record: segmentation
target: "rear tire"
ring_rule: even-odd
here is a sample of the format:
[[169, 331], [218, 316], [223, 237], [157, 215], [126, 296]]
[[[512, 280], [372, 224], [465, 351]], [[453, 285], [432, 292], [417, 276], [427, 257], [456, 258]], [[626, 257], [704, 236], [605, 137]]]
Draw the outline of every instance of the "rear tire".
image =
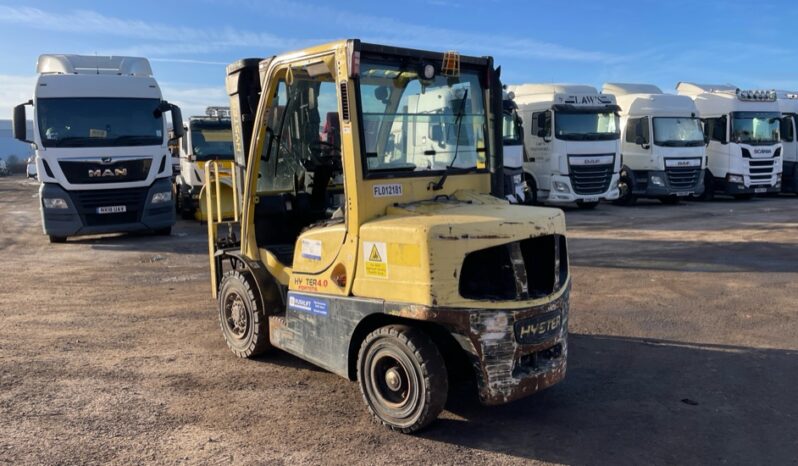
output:
[[448, 395], [448, 383], [446, 366], [438, 348], [429, 337], [420, 329], [404, 325], [388, 325], [373, 331], [364, 340], [359, 351], [357, 365], [357, 375], [362, 395], [375, 421], [393, 430], [405, 433], [413, 433], [425, 427], [437, 418], [443, 409]]
[[587, 202], [579, 200], [577, 200], [576, 203], [579, 209], [586, 210], [591, 210], [598, 206], [599, 202], [597, 201], [591, 202]]
[[61, 244], [59, 243], [64, 243], [67, 241], [67, 237], [65, 236], [49, 235], [49, 242], [52, 243], [56, 243]]
[[249, 358], [257, 356], [268, 350], [271, 346], [269, 341], [268, 322], [260, 300], [255, 291], [254, 279], [247, 273], [235, 270], [226, 272], [223, 277], [219, 289], [218, 301], [220, 326], [227, 345], [234, 354], [241, 358]]

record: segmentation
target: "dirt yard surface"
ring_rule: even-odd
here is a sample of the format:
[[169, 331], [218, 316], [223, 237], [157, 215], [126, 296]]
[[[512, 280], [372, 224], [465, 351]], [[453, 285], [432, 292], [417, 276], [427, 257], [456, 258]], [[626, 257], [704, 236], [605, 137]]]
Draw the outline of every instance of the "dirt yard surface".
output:
[[612, 464], [797, 464], [798, 453], [798, 197], [788, 197], [665, 206], [655, 202], [628, 208], [602, 205], [593, 211], [567, 211], [573, 279], [568, 376], [562, 384], [513, 404], [493, 408], [481, 407], [470, 390], [455, 386], [442, 418], [416, 437], [392, 433], [371, 422], [356, 384], [280, 352], [255, 360], [236, 359], [223, 342], [209, 288], [206, 240], [202, 224], [180, 221], [170, 237], [131, 235], [82, 238], [51, 246], [41, 232], [36, 185], [17, 177], [0, 179], [0, 252], [2, 259], [0, 298], [0, 464], [286, 464], [303, 463], [410, 464], [521, 463]]

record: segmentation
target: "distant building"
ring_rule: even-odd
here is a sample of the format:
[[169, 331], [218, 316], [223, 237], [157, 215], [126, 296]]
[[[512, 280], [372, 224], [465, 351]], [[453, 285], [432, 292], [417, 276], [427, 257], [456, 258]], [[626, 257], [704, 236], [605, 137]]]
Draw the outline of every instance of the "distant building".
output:
[[[6, 159], [11, 155], [16, 155], [20, 160], [24, 160], [34, 154], [31, 145], [17, 140], [13, 138], [12, 124], [11, 120], [0, 120], [0, 159]], [[28, 121], [28, 136], [32, 135], [32, 122]]]

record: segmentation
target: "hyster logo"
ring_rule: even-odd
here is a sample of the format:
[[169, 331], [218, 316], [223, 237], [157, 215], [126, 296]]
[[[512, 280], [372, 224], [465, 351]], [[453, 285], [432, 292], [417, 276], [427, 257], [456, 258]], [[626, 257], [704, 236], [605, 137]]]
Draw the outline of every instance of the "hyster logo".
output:
[[88, 177], [123, 177], [127, 176], [127, 168], [116, 168], [112, 170], [110, 169], [88, 169]]
[[542, 336], [559, 328], [561, 324], [561, 316], [557, 316], [541, 322], [523, 325], [519, 330], [519, 334], [520, 338]]

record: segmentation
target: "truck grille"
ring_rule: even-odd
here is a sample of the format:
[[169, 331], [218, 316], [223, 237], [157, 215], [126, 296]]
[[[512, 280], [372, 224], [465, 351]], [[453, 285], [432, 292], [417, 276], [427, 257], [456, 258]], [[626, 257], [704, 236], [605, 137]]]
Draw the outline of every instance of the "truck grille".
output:
[[676, 190], [688, 190], [695, 187], [700, 177], [701, 167], [683, 167], [679, 168], [675, 167], [670, 167], [665, 169], [671, 189]]
[[749, 170], [751, 182], [752, 185], [757, 184], [764, 184], [769, 185], [775, 170], [775, 161], [778, 159], [773, 159], [757, 160], [749, 159]]
[[594, 165], [575, 165], [569, 164], [569, 169], [572, 186], [576, 194], [589, 195], [601, 194], [605, 192], [609, 189], [613, 173], [614, 162], [610, 164]]
[[[79, 213], [87, 226], [112, 225], [118, 224], [133, 223], [140, 221], [149, 187], [140, 188], [72, 191], [72, 198]], [[119, 206], [125, 205], [126, 212], [119, 213], [97, 214], [97, 207]]]
[[99, 161], [73, 161], [63, 160], [59, 161], [59, 165], [66, 178], [70, 183], [77, 184], [128, 182], [142, 181], [146, 179], [149, 173], [152, 160], [146, 157], [145, 159], [123, 160], [118, 161], [107, 164], [100, 163]]
[[460, 272], [459, 291], [462, 298], [480, 300], [524, 300], [545, 297], [557, 291], [565, 284], [568, 274], [568, 261], [565, 236], [560, 235], [546, 235], [471, 252], [466, 257]]

